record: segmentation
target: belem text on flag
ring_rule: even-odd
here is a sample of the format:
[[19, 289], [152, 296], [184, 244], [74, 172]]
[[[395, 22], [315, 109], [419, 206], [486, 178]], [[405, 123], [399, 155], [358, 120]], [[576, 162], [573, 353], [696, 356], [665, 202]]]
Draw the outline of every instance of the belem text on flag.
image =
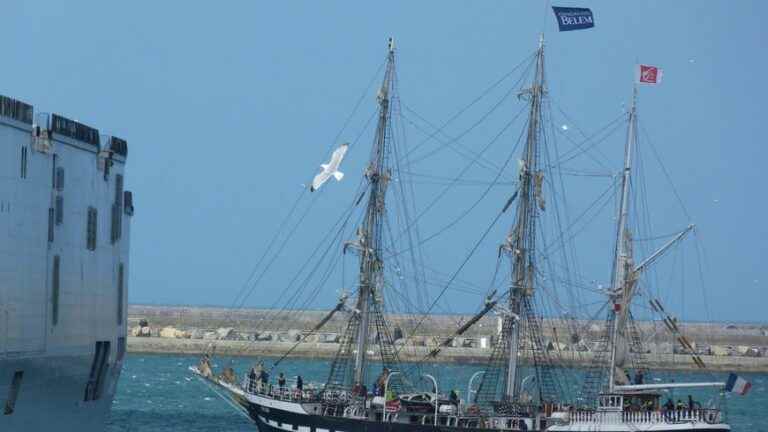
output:
[[580, 30], [594, 27], [594, 18], [592, 12], [589, 8], [559, 7], [553, 6], [552, 8], [557, 20], [560, 31]]
[[637, 79], [636, 80], [638, 83], [643, 84], [655, 85], [660, 84], [662, 79], [663, 73], [662, 69], [654, 66], [646, 65], [638, 65], [638, 69], [636, 75]]

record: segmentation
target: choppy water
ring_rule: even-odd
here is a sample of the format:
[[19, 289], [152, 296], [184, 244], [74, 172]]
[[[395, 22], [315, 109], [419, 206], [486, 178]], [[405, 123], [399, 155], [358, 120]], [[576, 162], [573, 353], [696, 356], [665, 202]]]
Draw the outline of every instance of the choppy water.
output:
[[[197, 357], [169, 355], [129, 355], [121, 377], [107, 432], [192, 431], [254, 431], [256, 427], [189, 374], [187, 367], [196, 363]], [[728, 417], [734, 431], [768, 432], [768, 374], [742, 374], [752, 382], [753, 388], [746, 397], [728, 396]], [[437, 378], [441, 389], [458, 388], [464, 398], [468, 380], [474, 372], [481, 370], [479, 365], [441, 365], [428, 368], [423, 372], [432, 373]], [[307, 382], [323, 382], [330, 363], [323, 360], [285, 360], [280, 369], [290, 377], [299, 372]], [[656, 375], [665, 380], [673, 378], [677, 381], [724, 379], [725, 374], [708, 374], [675, 372], [665, 376]], [[234, 359], [235, 368], [238, 372], [246, 370], [252, 359]], [[687, 393], [678, 391], [673, 398], [687, 399]], [[707, 401], [703, 394], [695, 394], [697, 400]]]

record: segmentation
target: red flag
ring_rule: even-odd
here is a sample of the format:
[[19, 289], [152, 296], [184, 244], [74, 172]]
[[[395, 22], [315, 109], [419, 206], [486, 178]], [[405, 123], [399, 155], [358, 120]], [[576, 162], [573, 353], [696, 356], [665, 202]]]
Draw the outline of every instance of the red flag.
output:
[[637, 78], [637, 82], [641, 84], [648, 84], [653, 85], [660, 84], [662, 79], [663, 74], [663, 70], [657, 67], [648, 65], [644, 65], [640, 64], [642, 65], [638, 65]]

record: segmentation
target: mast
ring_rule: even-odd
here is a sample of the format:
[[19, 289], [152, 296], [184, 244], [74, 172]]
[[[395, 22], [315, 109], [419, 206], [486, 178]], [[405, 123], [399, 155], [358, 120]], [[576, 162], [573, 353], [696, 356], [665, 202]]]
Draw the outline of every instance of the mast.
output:
[[526, 145], [520, 164], [520, 175], [519, 198], [516, 213], [516, 221], [511, 230], [503, 247], [510, 257], [512, 268], [511, 290], [507, 328], [510, 328], [507, 349], [507, 372], [505, 381], [504, 396], [506, 400], [512, 401], [519, 397], [520, 389], [520, 381], [518, 371], [518, 357], [520, 342], [522, 319], [529, 313], [526, 309], [534, 290], [534, 252], [536, 231], [537, 199], [543, 208], [540, 192], [543, 175], [538, 166], [541, 104], [544, 91], [544, 38], [541, 34], [537, 56], [534, 80], [531, 88], [527, 89], [525, 93], [530, 97], [530, 106]]
[[370, 161], [365, 173], [366, 178], [369, 183], [369, 195], [364, 220], [358, 231], [358, 239], [355, 246], [360, 250], [359, 291], [356, 305], [359, 321], [356, 338], [356, 351], [354, 357], [353, 381], [355, 385], [364, 385], [367, 362], [368, 341], [370, 337], [371, 311], [378, 289], [382, 284], [383, 263], [381, 259], [381, 242], [386, 190], [390, 176], [390, 170], [386, 167], [387, 157], [387, 132], [389, 116], [389, 92], [394, 69], [394, 42], [390, 37], [386, 72], [380, 89], [377, 96], [379, 107], [378, 124]]
[[633, 292], [634, 286], [632, 267], [632, 259], [631, 236], [627, 228], [627, 223], [629, 208], [629, 193], [631, 185], [631, 157], [633, 148], [636, 144], [637, 102], [637, 84], [633, 88], [632, 104], [629, 112], [627, 137], [625, 147], [625, 151], [621, 198], [618, 219], [616, 237], [616, 245], [611, 298], [613, 302], [613, 311], [615, 315], [611, 332], [611, 356], [609, 376], [609, 392], [613, 392], [615, 388], [615, 373], [617, 366], [617, 351], [621, 334], [625, 324]]

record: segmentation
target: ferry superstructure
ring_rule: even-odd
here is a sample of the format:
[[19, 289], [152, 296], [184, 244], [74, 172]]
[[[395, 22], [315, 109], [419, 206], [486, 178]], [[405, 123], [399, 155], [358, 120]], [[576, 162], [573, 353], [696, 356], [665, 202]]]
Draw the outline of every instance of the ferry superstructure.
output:
[[35, 113], [32, 105], [0, 95], [0, 430], [5, 432], [45, 430], [72, 431], [104, 430], [125, 355], [130, 223], [133, 212], [132, 193], [124, 190], [128, 143], [119, 137], [101, 135], [97, 129], [57, 114]]

